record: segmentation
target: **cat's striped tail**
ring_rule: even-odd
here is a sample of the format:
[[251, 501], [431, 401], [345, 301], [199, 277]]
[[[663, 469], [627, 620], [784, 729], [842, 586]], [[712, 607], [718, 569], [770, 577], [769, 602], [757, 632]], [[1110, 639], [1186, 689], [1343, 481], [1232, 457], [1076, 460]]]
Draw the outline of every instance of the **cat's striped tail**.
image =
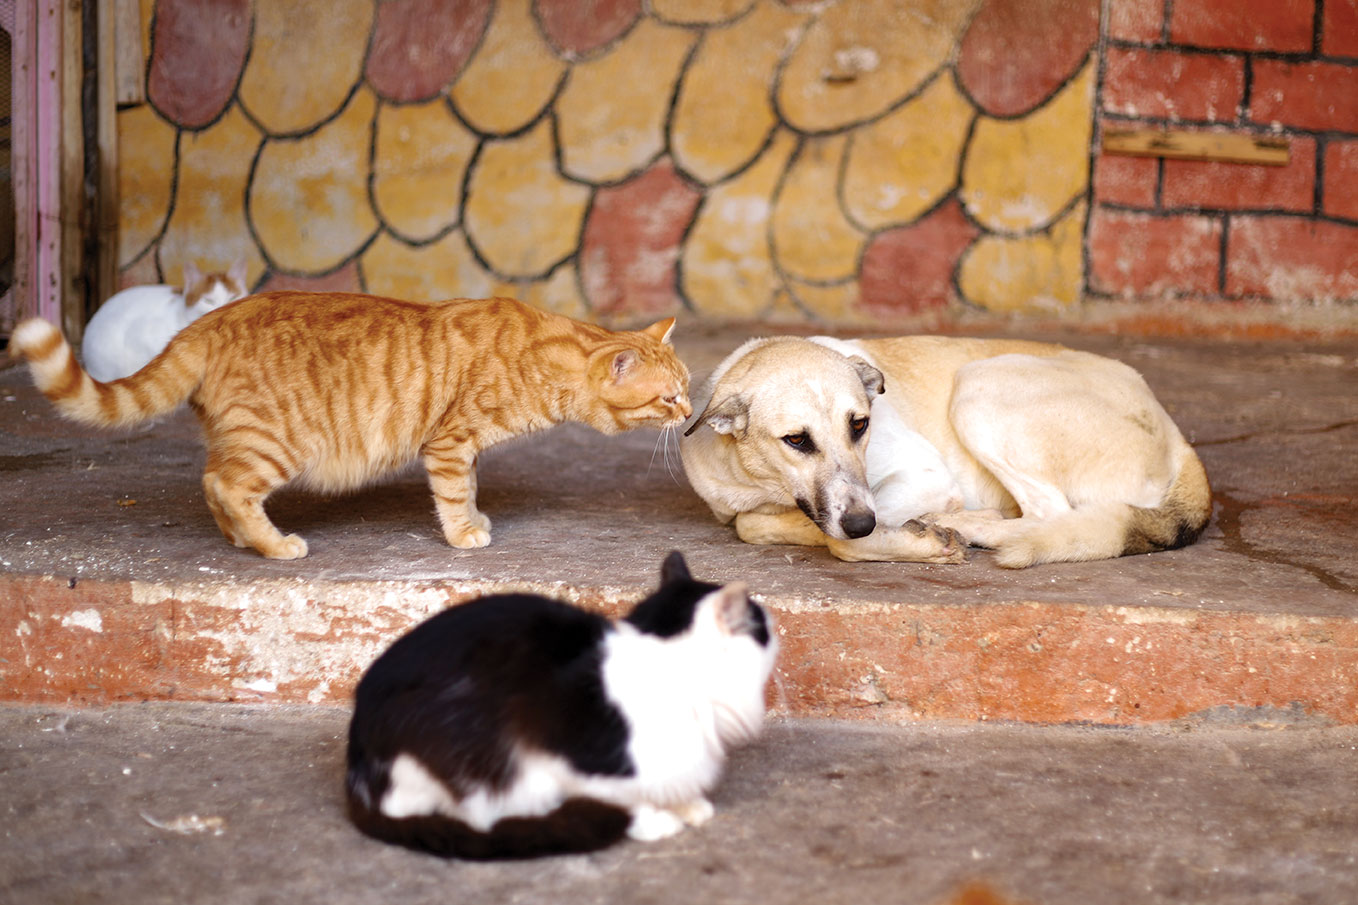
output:
[[11, 352], [28, 360], [35, 385], [64, 416], [80, 422], [103, 427], [129, 426], [172, 411], [188, 398], [201, 382], [203, 355], [198, 343], [179, 336], [153, 361], [132, 376], [107, 383], [96, 381], [80, 366], [69, 344], [56, 327], [39, 317], [19, 323], [10, 339]]

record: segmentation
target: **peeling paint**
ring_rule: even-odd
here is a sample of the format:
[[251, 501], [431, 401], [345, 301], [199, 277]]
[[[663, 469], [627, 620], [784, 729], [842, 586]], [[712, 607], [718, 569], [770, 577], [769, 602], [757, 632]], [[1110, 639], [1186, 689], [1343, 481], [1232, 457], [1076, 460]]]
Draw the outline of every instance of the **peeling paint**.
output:
[[72, 612], [60, 618], [61, 625], [66, 628], [77, 627], [96, 633], [103, 633], [102, 615], [96, 610], [90, 609]]

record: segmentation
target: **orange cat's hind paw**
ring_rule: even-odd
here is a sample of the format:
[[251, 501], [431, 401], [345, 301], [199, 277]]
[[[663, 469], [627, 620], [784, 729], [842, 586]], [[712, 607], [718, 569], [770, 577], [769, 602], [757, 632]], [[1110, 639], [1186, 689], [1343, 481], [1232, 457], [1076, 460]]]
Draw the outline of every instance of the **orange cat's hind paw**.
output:
[[260, 552], [267, 558], [285, 560], [298, 559], [306, 556], [308, 552], [307, 542], [295, 534], [281, 537], [277, 543], [269, 545], [268, 549], [261, 548]]

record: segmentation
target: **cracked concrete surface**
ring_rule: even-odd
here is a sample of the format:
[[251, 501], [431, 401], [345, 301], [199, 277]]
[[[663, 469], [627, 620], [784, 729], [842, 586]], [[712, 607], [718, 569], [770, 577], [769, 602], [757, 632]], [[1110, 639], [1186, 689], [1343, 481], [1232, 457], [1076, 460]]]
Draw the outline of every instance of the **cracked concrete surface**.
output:
[[949, 905], [966, 885], [981, 883], [995, 896], [990, 905], [1098, 905], [1334, 903], [1358, 901], [1358, 788], [1351, 779], [1358, 754], [1358, 729], [1218, 729], [1187, 725], [1131, 730], [930, 724], [897, 727], [826, 721], [775, 721], [757, 743], [736, 753], [714, 797], [716, 815], [708, 824], [655, 844], [625, 843], [596, 854], [501, 864], [449, 862], [373, 842], [352, 829], [343, 816], [341, 786], [346, 709], [149, 703], [94, 710], [0, 706], [0, 903], [71, 903], [464, 903], [785, 903], [890, 902], [905, 905]]

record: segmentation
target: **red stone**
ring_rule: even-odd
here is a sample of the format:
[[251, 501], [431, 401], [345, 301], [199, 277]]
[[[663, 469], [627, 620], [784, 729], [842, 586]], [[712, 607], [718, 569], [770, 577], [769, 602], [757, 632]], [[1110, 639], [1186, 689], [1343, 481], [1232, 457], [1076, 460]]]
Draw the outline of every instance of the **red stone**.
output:
[[1227, 292], [1232, 295], [1270, 298], [1280, 300], [1358, 300], [1358, 270], [1353, 269], [1353, 262], [1358, 261], [1358, 226], [1333, 223], [1306, 218], [1278, 216], [1245, 216], [1232, 218], [1227, 255]]
[[678, 176], [672, 163], [667, 158], [626, 183], [598, 190], [585, 225], [579, 264], [584, 292], [595, 312], [611, 315], [643, 314], [648, 315], [673, 313], [681, 304], [676, 288], [676, 268], [682, 239], [693, 218], [702, 193]]
[[1110, 4], [1108, 19], [1108, 35], [1111, 39], [1147, 43], [1156, 43], [1161, 39], [1164, 17], [1164, 0], [1116, 0]]
[[1091, 222], [1089, 236], [1090, 287], [1093, 291], [1127, 297], [1184, 294], [1216, 294], [1221, 241], [1221, 221], [1215, 217], [1195, 214], [1161, 216], [1096, 208]]
[[492, 0], [386, 0], [378, 4], [374, 29], [366, 66], [366, 77], [373, 89], [383, 98], [397, 103], [427, 100], [437, 96], [443, 88], [454, 81], [479, 44], [489, 20]]
[[1170, 23], [1170, 34], [1172, 43], [1214, 48], [1259, 51], [1309, 52], [1312, 48], [1314, 0], [1174, 0]]
[[537, 0], [534, 6], [540, 25], [549, 42], [560, 52], [566, 55], [586, 56], [608, 45], [631, 28], [641, 14], [641, 0]]
[[255, 291], [259, 293], [282, 290], [294, 290], [320, 292], [360, 292], [361, 288], [358, 265], [356, 261], [351, 261], [328, 274], [320, 276], [292, 276], [272, 272]]
[[1107, 49], [1103, 94], [1103, 110], [1134, 116], [1199, 121], [1234, 121], [1244, 94], [1244, 60], [1241, 56], [1143, 49], [1124, 49], [1111, 47]]
[[1272, 59], [1256, 59], [1253, 63], [1253, 82], [1251, 108], [1251, 119], [1262, 124], [1280, 123], [1287, 126], [1324, 131], [1358, 132], [1358, 66], [1326, 62], [1290, 63]]
[[1327, 143], [1324, 159], [1324, 177], [1322, 210], [1326, 214], [1358, 221], [1358, 139], [1336, 140]]
[[249, 0], [161, 0], [155, 7], [151, 55], [147, 79], [148, 97], [157, 110], [169, 120], [184, 128], [199, 129], [215, 121], [230, 103], [247, 55], [252, 19]]
[[1335, 56], [1358, 57], [1358, 0], [1325, 0], [1323, 7], [1323, 17], [1321, 48], [1324, 55]]
[[1168, 209], [1193, 208], [1235, 210], [1277, 210], [1311, 212], [1314, 208], [1316, 145], [1314, 138], [1294, 136], [1289, 139], [1290, 159], [1286, 166], [1269, 166], [1207, 161], [1165, 160], [1161, 204]]
[[987, 0], [970, 24], [962, 40], [956, 72], [964, 88], [986, 113], [999, 116], [1012, 116], [1030, 111], [1058, 90], [1083, 64], [1098, 35], [1098, 0]]
[[909, 226], [885, 231], [874, 236], [867, 245], [862, 258], [859, 277], [860, 294], [859, 307], [868, 314], [885, 316], [919, 313], [946, 306], [953, 293], [953, 274], [961, 254], [980, 235], [980, 230], [963, 215], [961, 206], [954, 196], [924, 218]]
[[1097, 159], [1094, 176], [1094, 200], [1099, 202], [1145, 208], [1156, 207], [1155, 194], [1158, 172], [1158, 160], [1154, 158], [1111, 155], [1102, 155]]

